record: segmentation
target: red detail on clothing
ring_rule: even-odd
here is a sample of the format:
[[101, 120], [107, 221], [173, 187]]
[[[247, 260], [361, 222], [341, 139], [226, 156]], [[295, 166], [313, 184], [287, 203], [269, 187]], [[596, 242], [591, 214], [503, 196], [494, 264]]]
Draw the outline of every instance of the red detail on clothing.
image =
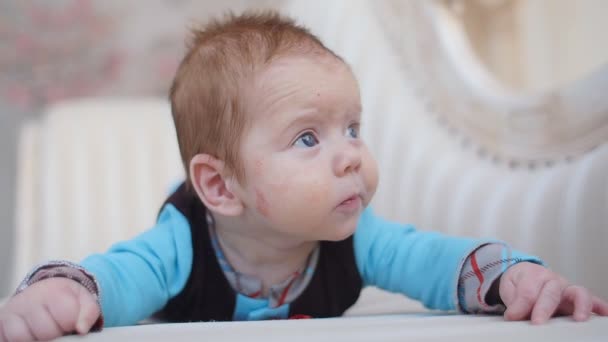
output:
[[313, 317], [308, 315], [302, 314], [295, 314], [291, 316], [287, 319], [312, 319]]
[[251, 298], [258, 298], [261, 294], [261, 290], [258, 291], [248, 295]]
[[279, 307], [283, 305], [285, 301], [287, 295], [289, 291], [289, 290], [299, 275], [299, 272], [295, 272], [290, 282], [287, 286], [283, 291], [279, 300], [277, 304], [277, 307]]
[[481, 288], [484, 281], [484, 277], [481, 271], [478, 266], [476, 258], [476, 253], [474, 252], [471, 256], [471, 265], [473, 270], [479, 281], [479, 286], [477, 289], [477, 298], [479, 302], [482, 306], [486, 303], [481, 299]]

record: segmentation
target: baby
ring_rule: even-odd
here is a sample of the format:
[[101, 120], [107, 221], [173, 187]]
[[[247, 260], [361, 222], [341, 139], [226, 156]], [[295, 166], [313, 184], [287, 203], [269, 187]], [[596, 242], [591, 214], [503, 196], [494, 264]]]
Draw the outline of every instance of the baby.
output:
[[430, 308], [475, 313], [503, 313], [507, 320], [531, 319], [533, 323], [543, 323], [555, 314], [573, 315], [576, 321], [584, 321], [593, 313], [608, 315], [608, 304], [582, 287], [570, 285], [564, 278], [542, 266], [540, 259], [520, 253], [499, 242], [449, 237], [434, 233], [417, 231], [411, 226], [390, 222], [376, 216], [368, 206], [376, 189], [378, 176], [375, 162], [360, 135], [361, 107], [358, 84], [349, 66], [305, 29], [274, 13], [247, 14], [227, 17], [195, 31], [190, 47], [176, 74], [170, 94], [173, 117], [188, 181], [177, 188], [162, 206], [156, 225], [136, 238], [116, 244], [106, 254], [92, 255], [78, 264], [60, 260], [33, 269], [0, 312], [0, 341], [47, 339], [74, 332], [82, 334], [108, 326], [131, 325], [150, 317], [174, 322], [277, 319], [339, 316], [356, 301], [363, 286], [375, 286], [417, 299]]

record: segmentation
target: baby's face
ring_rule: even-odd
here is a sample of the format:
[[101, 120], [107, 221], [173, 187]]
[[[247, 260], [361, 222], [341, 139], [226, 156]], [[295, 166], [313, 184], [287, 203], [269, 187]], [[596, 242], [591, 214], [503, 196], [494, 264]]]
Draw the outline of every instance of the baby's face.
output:
[[361, 213], [373, 196], [377, 185], [377, 172], [376, 163], [359, 135], [361, 108], [358, 84], [349, 68], [341, 62], [329, 56], [324, 58], [284, 58], [276, 61], [256, 78], [254, 86], [247, 95], [248, 113], [251, 124], [244, 134], [240, 151], [247, 183], [237, 185], [237, 190], [244, 203], [250, 219], [283, 235], [304, 240], [342, 240], [353, 233]]

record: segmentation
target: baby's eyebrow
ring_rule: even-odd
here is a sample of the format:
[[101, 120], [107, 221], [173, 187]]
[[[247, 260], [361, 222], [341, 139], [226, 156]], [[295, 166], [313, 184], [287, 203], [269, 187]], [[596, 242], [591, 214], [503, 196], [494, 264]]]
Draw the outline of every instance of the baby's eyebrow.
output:
[[362, 106], [361, 103], [358, 103], [351, 107], [348, 111], [350, 113], [357, 114], [361, 114], [362, 110]]
[[356, 105], [347, 107], [349, 108], [343, 112], [344, 117], [351, 119], [355, 117], [358, 118], [360, 118], [362, 113], [362, 108], [360, 104], [358, 104]]
[[311, 108], [309, 109], [293, 113], [290, 113], [290, 117], [286, 126], [285, 125], [285, 130], [289, 130], [291, 127], [296, 126], [303, 123], [312, 121], [317, 120], [322, 120], [326, 119], [324, 117], [317, 108]]

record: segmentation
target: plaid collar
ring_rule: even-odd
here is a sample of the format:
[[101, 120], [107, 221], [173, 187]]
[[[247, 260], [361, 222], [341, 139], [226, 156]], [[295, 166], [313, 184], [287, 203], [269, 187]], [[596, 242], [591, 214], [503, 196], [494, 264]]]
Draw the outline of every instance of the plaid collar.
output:
[[220, 267], [231, 286], [237, 292], [251, 298], [264, 299], [269, 301], [269, 307], [278, 307], [291, 302], [297, 298], [304, 290], [311, 280], [317, 265], [320, 251], [320, 244], [315, 248], [309, 256], [305, 265], [295, 272], [286, 280], [270, 287], [269, 294], [267, 298], [262, 297], [262, 281], [257, 277], [241, 273], [237, 271], [230, 265], [221, 248], [215, 228], [214, 221], [211, 215], [207, 213], [207, 221], [212, 245]]

